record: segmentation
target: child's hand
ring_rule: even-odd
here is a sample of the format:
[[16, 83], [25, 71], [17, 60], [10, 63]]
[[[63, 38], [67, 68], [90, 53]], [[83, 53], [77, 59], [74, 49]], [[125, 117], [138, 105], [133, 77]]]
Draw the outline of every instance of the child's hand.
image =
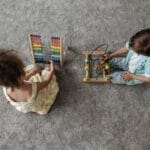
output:
[[49, 65], [45, 67], [44, 71], [45, 70], [46, 70], [50, 72], [54, 72], [54, 62], [52, 60]]
[[125, 81], [128, 81], [133, 79], [134, 78], [134, 74], [128, 71], [124, 73], [123, 72], [122, 76]]
[[38, 82], [37, 86], [38, 85], [37, 87], [38, 91], [43, 89], [44, 87], [45, 89], [50, 82], [51, 81], [54, 74], [54, 64], [51, 60], [51, 64], [50, 62], [49, 66], [47, 66], [42, 72], [43, 77], [44, 75], [44, 80], [42, 82]]
[[107, 61], [112, 59], [111, 55], [108, 53], [107, 52], [104, 56], [104, 61]]
[[[27, 66], [24, 70], [25, 70], [25, 73], [24, 80], [28, 80], [34, 75], [41, 72], [42, 71], [40, 67], [41, 66], [35, 65], [34, 64], [34, 68], [31, 64], [31, 66]], [[32, 67], [32, 68], [31, 69], [31, 67]]]
[[51, 63], [42, 71], [42, 75], [43, 74], [45, 78], [50, 78], [48, 77], [53, 76], [54, 72], [54, 64], [51, 60]]
[[54, 73], [54, 62], [52, 60], [49, 67], [51, 68], [49, 68], [51, 73]]

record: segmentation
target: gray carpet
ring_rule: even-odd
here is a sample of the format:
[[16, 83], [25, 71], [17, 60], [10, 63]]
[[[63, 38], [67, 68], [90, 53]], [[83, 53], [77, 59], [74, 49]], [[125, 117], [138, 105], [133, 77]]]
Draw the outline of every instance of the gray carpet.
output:
[[65, 46], [72, 46], [74, 50], [66, 52], [65, 65], [62, 70], [57, 71], [57, 77], [59, 82], [60, 90], [55, 103], [47, 116], [39, 116], [33, 113], [25, 114], [16, 111], [13, 107], [6, 103], [1, 90], [0, 94], [1, 98], [0, 105], [0, 150], [150, 150], [150, 85], [130, 86], [124, 86], [105, 84], [85, 84], [80, 81], [84, 75], [83, 68], [83, 58], [81, 54], [82, 50], [93, 48], [99, 44], [104, 43], [109, 43], [109, 50], [114, 50], [123, 46], [130, 36], [140, 29], [149, 27], [150, 23], [150, 0], [96, 0], [46, 0], [0, 0], [0, 48], [16, 48], [27, 65], [31, 63], [31, 58], [30, 53], [26, 50], [29, 46], [27, 37], [29, 33], [40, 33], [45, 39], [49, 36], [57, 35], [65, 37]]

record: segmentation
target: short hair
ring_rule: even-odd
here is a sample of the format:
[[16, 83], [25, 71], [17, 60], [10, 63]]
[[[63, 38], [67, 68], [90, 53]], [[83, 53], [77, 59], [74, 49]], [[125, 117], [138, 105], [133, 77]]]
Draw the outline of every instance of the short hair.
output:
[[139, 43], [140, 45], [140, 51], [138, 53], [146, 56], [150, 56], [150, 28], [146, 29], [144, 29], [134, 34], [130, 39], [129, 43], [129, 47], [133, 48], [136, 40], [141, 38], [141, 42]]
[[18, 87], [19, 87], [19, 80], [23, 74], [24, 75], [25, 75], [24, 66], [24, 64], [17, 54], [15, 52], [17, 51], [13, 50], [10, 50], [0, 49], [0, 85], [7, 87], [13, 87], [11, 88]]

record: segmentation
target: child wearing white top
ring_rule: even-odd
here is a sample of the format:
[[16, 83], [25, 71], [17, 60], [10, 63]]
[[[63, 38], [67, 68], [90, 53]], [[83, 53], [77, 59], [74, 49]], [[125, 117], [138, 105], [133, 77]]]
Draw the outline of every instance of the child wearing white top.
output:
[[117, 71], [113, 72], [111, 75], [111, 82], [115, 84], [123, 84], [132, 85], [144, 83], [150, 83], [150, 29], [144, 29], [138, 32], [130, 38], [129, 42], [127, 42], [125, 47], [110, 53], [108, 53], [102, 50], [100, 51], [96, 51], [95, 54], [98, 54], [104, 56], [106, 61], [109, 61], [112, 66], [113, 69], [117, 69]]

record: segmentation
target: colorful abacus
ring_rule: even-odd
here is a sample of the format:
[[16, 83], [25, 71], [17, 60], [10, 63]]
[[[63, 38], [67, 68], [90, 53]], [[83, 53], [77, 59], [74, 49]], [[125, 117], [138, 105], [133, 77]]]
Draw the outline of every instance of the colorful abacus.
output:
[[51, 59], [55, 62], [57, 62], [61, 64], [62, 67], [63, 64], [62, 49], [62, 38], [58, 37], [51, 37]]
[[62, 67], [63, 65], [63, 57], [62, 42], [62, 38], [58, 37], [51, 37], [50, 46], [50, 50], [47, 50], [47, 51], [43, 48], [42, 47], [41, 36], [39, 35], [31, 34], [29, 35], [30, 47], [33, 57], [34, 63], [49, 63], [50, 60], [54, 60], [52, 61], [59, 63]]
[[34, 60], [35, 63], [41, 63], [45, 60], [44, 59], [42, 48], [41, 36], [39, 35], [30, 34], [29, 36], [30, 44], [30, 48], [31, 48]]

